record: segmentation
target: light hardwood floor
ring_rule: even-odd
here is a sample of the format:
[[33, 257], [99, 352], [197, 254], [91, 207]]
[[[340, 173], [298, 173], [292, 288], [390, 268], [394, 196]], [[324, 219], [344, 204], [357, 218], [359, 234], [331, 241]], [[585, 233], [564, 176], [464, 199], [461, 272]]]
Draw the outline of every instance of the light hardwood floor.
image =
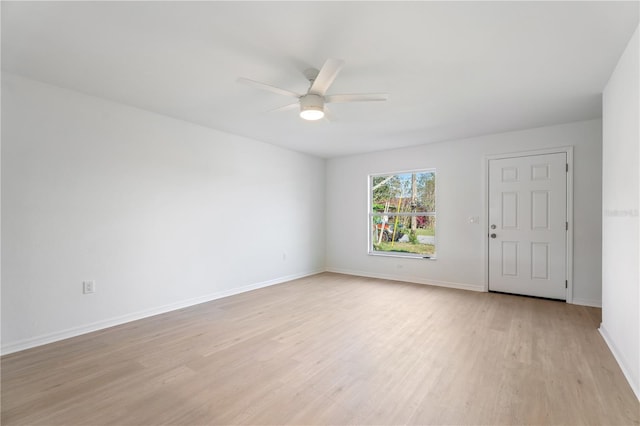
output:
[[480, 293], [326, 273], [196, 306], [2, 357], [2, 424], [92, 425], [237, 424], [600, 424], [625, 425], [639, 423], [640, 405], [598, 332], [601, 310], [551, 301], [497, 294]]

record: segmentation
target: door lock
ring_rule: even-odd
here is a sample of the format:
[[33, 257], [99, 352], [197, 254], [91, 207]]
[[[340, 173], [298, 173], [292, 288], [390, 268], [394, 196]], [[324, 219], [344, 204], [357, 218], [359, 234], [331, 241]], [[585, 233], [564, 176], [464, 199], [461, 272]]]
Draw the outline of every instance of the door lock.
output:
[[490, 227], [492, 228], [490, 229], [496, 229], [496, 225], [494, 224], [493, 223]]

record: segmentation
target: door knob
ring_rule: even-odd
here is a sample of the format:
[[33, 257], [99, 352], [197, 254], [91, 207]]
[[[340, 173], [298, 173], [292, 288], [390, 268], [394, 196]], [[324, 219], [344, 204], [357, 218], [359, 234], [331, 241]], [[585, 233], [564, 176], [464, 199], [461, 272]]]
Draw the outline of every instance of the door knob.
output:
[[491, 233], [493, 234], [490, 234], [490, 237], [494, 239], [495, 239], [497, 235], [495, 233]]

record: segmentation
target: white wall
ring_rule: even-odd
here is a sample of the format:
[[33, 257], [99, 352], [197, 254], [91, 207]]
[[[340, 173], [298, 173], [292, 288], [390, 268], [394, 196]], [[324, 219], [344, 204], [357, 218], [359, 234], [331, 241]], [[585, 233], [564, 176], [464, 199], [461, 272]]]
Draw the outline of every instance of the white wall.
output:
[[[327, 160], [327, 229], [331, 229], [333, 237], [327, 240], [327, 268], [332, 271], [472, 289], [482, 290], [486, 282], [485, 249], [485, 156], [489, 155], [563, 146], [574, 145], [574, 282], [573, 303], [599, 306], [601, 302], [601, 208], [601, 120], [592, 120], [562, 125], [487, 136]], [[374, 173], [392, 172], [423, 168], [437, 168], [437, 260], [407, 259], [367, 255], [367, 175]], [[480, 224], [468, 224], [469, 216], [481, 217]]]
[[[324, 270], [324, 160], [297, 153], [19, 77], [2, 74], [2, 349], [4, 353], [225, 295], [313, 273]], [[83, 296], [81, 289], [82, 280], [96, 280], [97, 293]]]
[[603, 231], [602, 283], [603, 313], [601, 332], [617, 359], [636, 394], [640, 400], [640, 321], [639, 220], [638, 213], [639, 209], [640, 175], [639, 142], [640, 98], [639, 35], [637, 28], [605, 88], [603, 95]]

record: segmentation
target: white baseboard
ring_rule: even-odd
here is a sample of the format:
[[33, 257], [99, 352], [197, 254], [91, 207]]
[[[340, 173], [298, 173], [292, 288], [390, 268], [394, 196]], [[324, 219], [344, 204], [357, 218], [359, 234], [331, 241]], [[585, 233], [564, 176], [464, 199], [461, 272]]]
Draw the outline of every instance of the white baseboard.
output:
[[331, 272], [349, 275], [359, 276], [371, 278], [375, 278], [407, 282], [442, 287], [482, 292], [484, 292], [484, 285], [477, 285], [462, 283], [448, 282], [422, 278], [423, 277], [408, 277], [389, 274], [383, 274], [335, 268], [327, 268], [327, 272]]
[[600, 333], [613, 355], [621, 369], [623, 373], [631, 388], [640, 402], [640, 383], [636, 382], [637, 378], [632, 377], [627, 367], [627, 363], [624, 357], [620, 351], [619, 351], [610, 335], [601, 323], [599, 330]]
[[2, 343], [1, 356], [31, 348], [77, 336], [104, 329], [137, 320], [207, 302], [226, 297], [262, 288], [313, 275], [324, 272], [324, 269], [306, 273], [290, 275], [249, 285], [218, 292], [157, 307], [83, 325], [14, 342]]
[[571, 303], [574, 304], [584, 306], [600, 308], [602, 307], [602, 304], [600, 300], [592, 300], [577, 298], [574, 297]]

